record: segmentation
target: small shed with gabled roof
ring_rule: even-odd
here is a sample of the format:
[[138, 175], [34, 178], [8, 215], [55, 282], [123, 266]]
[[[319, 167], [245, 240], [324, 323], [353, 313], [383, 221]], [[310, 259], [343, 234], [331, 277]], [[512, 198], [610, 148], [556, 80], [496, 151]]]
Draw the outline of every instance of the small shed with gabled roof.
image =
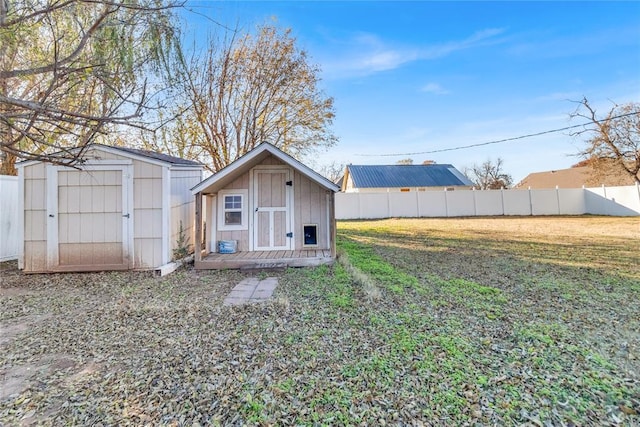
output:
[[28, 273], [141, 269], [157, 269], [170, 263], [181, 233], [193, 244], [195, 239], [194, 226], [194, 203], [190, 188], [202, 180], [203, 167], [200, 163], [146, 150], [93, 144], [84, 149], [81, 162], [75, 167], [67, 167], [36, 161], [25, 161], [18, 164], [19, 184], [20, 237], [19, 268]]
[[400, 191], [404, 192], [413, 191], [438, 190], [471, 189], [474, 184], [451, 164], [426, 164], [420, 165], [347, 165], [341, 183], [341, 191], [346, 192], [375, 192]]
[[202, 251], [195, 251], [195, 268], [200, 269], [243, 268], [261, 268], [291, 266], [308, 266], [333, 263], [335, 256], [335, 192], [340, 191], [338, 186], [300, 162], [269, 143], [263, 143], [191, 189], [196, 198], [196, 233], [202, 243]]

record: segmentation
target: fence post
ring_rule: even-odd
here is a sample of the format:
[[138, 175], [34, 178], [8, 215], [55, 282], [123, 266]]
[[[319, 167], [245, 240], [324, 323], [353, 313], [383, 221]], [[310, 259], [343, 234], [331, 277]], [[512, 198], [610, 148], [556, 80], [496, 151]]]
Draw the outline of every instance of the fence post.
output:
[[447, 190], [448, 189], [444, 188], [445, 204], [445, 211], [446, 217], [449, 217], [448, 201]]
[[530, 215], [531, 216], [533, 216], [533, 210], [532, 195], [532, 191], [530, 185], [528, 188], [529, 201]]
[[501, 197], [502, 215], [505, 216], [506, 214], [505, 206], [504, 195], [504, 187], [503, 187], [500, 189], [501, 193]]
[[562, 214], [561, 213], [560, 204], [559, 191], [559, 187], [557, 184], [555, 189], [556, 191], [556, 197], [557, 207], [558, 215]]
[[477, 213], [477, 203], [476, 196], [475, 187], [472, 187], [472, 191], [474, 207], [474, 216], [478, 216]]

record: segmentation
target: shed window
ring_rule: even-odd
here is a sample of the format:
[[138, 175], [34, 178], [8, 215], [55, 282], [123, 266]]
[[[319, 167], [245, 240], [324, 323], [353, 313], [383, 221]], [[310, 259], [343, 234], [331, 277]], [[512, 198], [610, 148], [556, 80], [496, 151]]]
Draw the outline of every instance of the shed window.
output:
[[223, 190], [219, 192], [219, 203], [218, 228], [221, 230], [242, 230], [247, 229], [247, 190]]
[[224, 225], [242, 225], [242, 195], [225, 195], [224, 198]]

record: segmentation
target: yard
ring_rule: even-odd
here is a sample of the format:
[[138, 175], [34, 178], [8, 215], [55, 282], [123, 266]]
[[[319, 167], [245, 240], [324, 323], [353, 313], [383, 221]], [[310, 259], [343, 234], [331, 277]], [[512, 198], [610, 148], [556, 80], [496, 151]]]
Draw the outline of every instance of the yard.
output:
[[640, 218], [583, 217], [551, 217], [399, 220], [338, 223], [340, 262], [334, 266], [261, 273], [278, 276], [280, 283], [271, 302], [245, 306], [221, 306], [225, 295], [249, 272], [182, 269], [162, 279], [140, 272], [49, 275], [22, 275], [11, 262], [2, 265], [0, 288], [0, 425], [29, 424], [60, 425], [156, 425], [262, 424], [295, 425], [397, 424], [430, 425], [640, 425]]

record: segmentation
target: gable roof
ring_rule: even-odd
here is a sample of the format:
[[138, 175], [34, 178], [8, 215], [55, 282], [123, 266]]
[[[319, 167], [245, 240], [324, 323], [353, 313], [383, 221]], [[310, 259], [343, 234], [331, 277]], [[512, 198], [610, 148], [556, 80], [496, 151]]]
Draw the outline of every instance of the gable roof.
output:
[[[113, 153], [117, 155], [122, 155], [157, 164], [168, 164], [177, 166], [203, 168], [202, 164], [198, 162], [148, 150], [129, 148], [130, 147], [115, 146], [111, 146], [97, 143], [93, 143], [86, 146], [85, 153], [91, 149], [95, 149]], [[27, 166], [41, 161], [38, 160], [26, 160], [18, 163], [16, 166]], [[69, 149], [70, 153], [76, 152], [80, 150], [79, 146], [78, 148]]]
[[189, 166], [202, 166], [202, 164], [196, 161], [189, 160], [174, 156], [149, 150], [131, 148], [127, 147], [115, 146], [110, 146], [99, 144], [95, 144], [93, 145], [104, 147], [108, 149], [113, 149], [136, 155], [160, 161], [165, 163], [169, 163], [174, 165]]
[[355, 188], [385, 188], [408, 187], [435, 187], [458, 186], [473, 186], [472, 182], [450, 164], [431, 164], [427, 165], [347, 165], [345, 177], [350, 176]]
[[599, 185], [616, 186], [633, 185], [634, 181], [631, 177], [623, 173], [610, 173], [605, 176], [594, 177], [592, 168], [588, 166], [582, 166], [565, 169], [548, 171], [532, 173], [526, 176], [521, 182], [516, 185], [516, 188], [529, 188], [534, 189], [557, 188], [580, 188], [584, 186], [595, 186]]
[[259, 164], [268, 156], [272, 155], [297, 170], [308, 178], [326, 189], [337, 192], [340, 188], [329, 180], [269, 143], [264, 142], [259, 145], [213, 175], [207, 178], [192, 188], [191, 190], [194, 195], [200, 192], [207, 193], [214, 193], [223, 188], [249, 169]]

